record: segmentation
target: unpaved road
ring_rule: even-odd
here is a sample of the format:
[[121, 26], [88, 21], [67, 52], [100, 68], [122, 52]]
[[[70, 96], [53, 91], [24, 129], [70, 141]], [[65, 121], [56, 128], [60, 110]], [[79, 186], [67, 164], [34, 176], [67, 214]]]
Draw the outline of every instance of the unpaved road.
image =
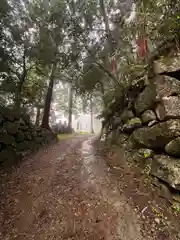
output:
[[47, 148], [47, 149], [38, 153], [33, 157], [25, 161], [15, 170], [10, 174], [1, 173], [0, 206], [0, 239], [5, 240], [28, 240], [32, 239], [39, 240], [67, 239], [86, 240], [98, 240], [102, 239], [109, 240], [131, 240], [152, 239], [148, 232], [147, 235], [143, 233], [142, 225], [136, 213], [111, 177], [104, 159], [95, 157], [91, 143], [91, 138], [81, 136], [73, 139], [65, 140]]

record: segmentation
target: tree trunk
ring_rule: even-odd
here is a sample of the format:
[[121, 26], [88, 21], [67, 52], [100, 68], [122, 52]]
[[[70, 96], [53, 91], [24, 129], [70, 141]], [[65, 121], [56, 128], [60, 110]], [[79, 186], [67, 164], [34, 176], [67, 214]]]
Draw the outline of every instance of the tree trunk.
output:
[[73, 93], [72, 86], [73, 85], [69, 84], [68, 95], [68, 128], [71, 129], [72, 127], [72, 114], [73, 100]]
[[36, 121], [35, 123], [38, 127], [40, 123], [40, 116], [41, 110], [40, 112], [40, 107], [38, 106], [37, 108]]
[[23, 64], [23, 71], [22, 75], [19, 76], [19, 82], [17, 86], [17, 89], [15, 95], [15, 109], [19, 110], [21, 106], [21, 96], [23, 85], [26, 79], [27, 72], [26, 67], [26, 50], [24, 46]]
[[15, 109], [19, 110], [21, 106], [21, 102], [22, 98], [21, 100], [22, 90], [26, 77], [26, 73], [27, 72], [23, 73], [22, 77], [20, 78], [20, 82], [18, 83], [15, 95]]
[[45, 100], [44, 112], [42, 121], [42, 125], [41, 125], [43, 128], [50, 129], [49, 122], [50, 110], [52, 98], [54, 82], [54, 76], [56, 68], [56, 63], [53, 63], [51, 72], [50, 77], [49, 84], [46, 97]]
[[15, 97], [15, 109], [18, 110], [20, 109], [21, 103], [21, 89], [18, 87], [17, 86]]
[[114, 48], [113, 41], [111, 33], [109, 24], [108, 15], [107, 16], [105, 5], [104, 0], [100, 0], [99, 3], [100, 3], [100, 7], [102, 14], [102, 15], [104, 19], [105, 26], [107, 37], [108, 43], [109, 41], [109, 47], [111, 48], [111, 52], [112, 51], [116, 50]]
[[90, 112], [91, 120], [90, 124], [92, 125], [90, 125], [91, 133], [94, 134], [93, 121], [93, 102], [91, 97], [90, 102]]

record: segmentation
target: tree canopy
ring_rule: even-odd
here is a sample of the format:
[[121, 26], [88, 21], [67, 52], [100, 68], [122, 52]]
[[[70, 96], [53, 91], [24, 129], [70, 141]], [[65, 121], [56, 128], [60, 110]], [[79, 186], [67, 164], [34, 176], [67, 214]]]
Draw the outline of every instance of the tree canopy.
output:
[[[180, 5], [178, 1], [162, 0], [144, 0], [130, 1], [101, 0], [97, 1], [89, 0], [58, 0], [54, 1], [38, 0], [29, 1], [21, 0], [2, 0], [0, 8], [0, 97], [1, 105], [7, 105], [16, 108], [37, 109], [37, 113], [42, 109], [42, 125], [48, 129], [51, 104], [53, 100], [53, 92], [61, 81], [71, 87], [72, 91], [71, 98], [81, 97], [88, 99], [101, 99], [105, 109], [115, 101], [128, 88], [144, 81], [154, 61], [159, 59], [163, 64], [173, 57], [177, 58], [179, 53], [180, 27]], [[76, 108], [74, 103], [69, 106], [63, 97], [65, 89], [59, 92], [58, 101], [61, 102], [59, 111], [73, 112], [69, 108]], [[141, 53], [143, 46], [145, 52]]]

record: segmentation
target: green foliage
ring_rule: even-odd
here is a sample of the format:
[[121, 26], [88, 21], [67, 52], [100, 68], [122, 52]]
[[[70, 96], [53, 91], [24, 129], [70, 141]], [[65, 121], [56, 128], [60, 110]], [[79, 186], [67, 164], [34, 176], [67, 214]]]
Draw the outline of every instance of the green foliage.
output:
[[[132, 11], [133, 5], [128, 2], [122, 5], [122, 2], [102, 1], [100, 6], [98, 1], [85, 0], [69, 1], [61, 0], [45, 2], [37, 0], [33, 1], [17, 0], [2, 0], [0, 6], [0, 72], [6, 72], [7, 77], [1, 79], [0, 86], [0, 93], [1, 101], [5, 104], [8, 98], [10, 104], [16, 105], [25, 103], [33, 108], [39, 105], [43, 106], [48, 87], [49, 79], [53, 78], [53, 87], [61, 81], [72, 85], [73, 91], [82, 96], [84, 103], [84, 107], [77, 107], [80, 103], [79, 96], [74, 98], [74, 102], [73, 113], [77, 114], [81, 111], [89, 109], [89, 97], [93, 97], [93, 101], [98, 103], [93, 105], [96, 112], [100, 112], [101, 100], [103, 103], [104, 109], [101, 116], [106, 119], [110, 119], [126, 106], [127, 90], [133, 85], [138, 83], [139, 79], [144, 81], [148, 70], [149, 59], [155, 59], [161, 56], [166, 56], [176, 53], [180, 37], [179, 25], [180, 17], [180, 6], [177, 0], [172, 3], [169, 0], [157, 1], [150, 0], [146, 1], [137, 1], [134, 5], [135, 12], [135, 17], [127, 21], [127, 19]], [[136, 41], [138, 35], [147, 36], [152, 46], [146, 61], [140, 59], [136, 53]], [[59, 90], [57, 99], [52, 99], [57, 102], [61, 111], [68, 113], [67, 87]], [[115, 56], [117, 66], [117, 70], [114, 74], [111, 69], [111, 58]], [[53, 73], [51, 72], [53, 63], [56, 67]], [[103, 12], [102, 5], [104, 5], [104, 10]]]

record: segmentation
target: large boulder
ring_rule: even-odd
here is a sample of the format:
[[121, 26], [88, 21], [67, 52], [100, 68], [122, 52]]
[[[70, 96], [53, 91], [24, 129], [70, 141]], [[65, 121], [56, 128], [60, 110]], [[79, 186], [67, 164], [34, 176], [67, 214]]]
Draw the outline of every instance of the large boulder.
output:
[[166, 77], [159, 75], [155, 78], [156, 89], [157, 97], [155, 98], [160, 99], [164, 97], [168, 97], [174, 95], [180, 95], [180, 81], [179, 81], [175, 79], [171, 79], [168, 77]]
[[121, 119], [125, 124], [129, 119], [134, 118], [134, 115], [132, 111], [127, 109], [125, 109], [121, 115]]
[[149, 109], [153, 109], [154, 106], [156, 101], [156, 91], [155, 84], [150, 84], [147, 86], [146, 87], [142, 93], [140, 93], [135, 102], [134, 108], [135, 106], [136, 113], [138, 116], [143, 112]]
[[152, 110], [148, 110], [144, 112], [141, 116], [142, 123], [144, 123], [145, 124], [150, 122], [156, 120], [156, 116], [154, 112]]
[[133, 131], [135, 131], [133, 130], [142, 126], [142, 123], [140, 118], [133, 118], [129, 120], [128, 120], [126, 124], [123, 125], [123, 131], [127, 133], [131, 133]]
[[174, 138], [180, 136], [180, 119], [173, 119], [165, 122], [159, 123], [150, 127], [144, 127], [134, 130], [134, 133], [133, 131], [132, 136], [136, 143], [137, 143], [141, 146], [144, 146], [148, 148], [157, 149], [159, 150], [164, 148], [166, 144]]
[[168, 143], [165, 147], [165, 150], [167, 154], [172, 155], [170, 156], [180, 157], [180, 137], [179, 137], [175, 139], [174, 139]]
[[154, 176], [167, 183], [173, 188], [180, 190], [180, 159], [173, 158], [167, 155], [154, 155], [151, 168], [151, 174]]
[[169, 96], [171, 97], [166, 97], [162, 98], [161, 102], [157, 105], [156, 110], [156, 114], [159, 120], [164, 120], [172, 118], [180, 118], [180, 98], [176, 96]]
[[174, 79], [172, 80], [167, 77], [162, 76], [158, 75], [153, 79], [152, 83], [150, 83], [138, 97], [135, 103], [135, 106], [136, 112], [138, 115], [145, 111], [146, 110], [155, 108], [154, 107], [156, 102], [159, 102], [163, 97], [167, 97], [175, 95], [180, 95], [180, 81]]

